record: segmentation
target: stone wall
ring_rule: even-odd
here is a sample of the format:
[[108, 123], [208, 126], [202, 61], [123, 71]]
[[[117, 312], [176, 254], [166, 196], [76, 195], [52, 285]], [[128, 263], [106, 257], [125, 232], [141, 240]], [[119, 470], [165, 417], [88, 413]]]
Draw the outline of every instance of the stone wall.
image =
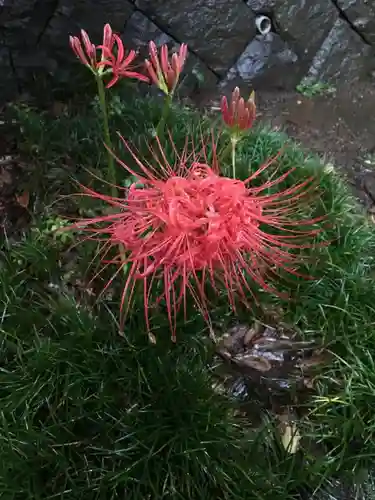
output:
[[[79, 69], [68, 47], [68, 36], [79, 32], [80, 28], [86, 29], [94, 41], [100, 42], [103, 24], [108, 21], [122, 36], [127, 45], [144, 51], [150, 39], [173, 46], [183, 42], [188, 43], [190, 52], [187, 76], [184, 82], [185, 95], [213, 89], [218, 84], [223, 87], [236, 83], [260, 87], [273, 87], [285, 89], [295, 87], [303, 78], [340, 84], [352, 83], [371, 73], [375, 42], [375, 6], [373, 0], [0, 0], [0, 101], [11, 98], [15, 93], [38, 87], [45, 78], [53, 80], [55, 85], [68, 86]], [[257, 30], [255, 20], [260, 13], [269, 16], [272, 22], [272, 30], [263, 36]]]

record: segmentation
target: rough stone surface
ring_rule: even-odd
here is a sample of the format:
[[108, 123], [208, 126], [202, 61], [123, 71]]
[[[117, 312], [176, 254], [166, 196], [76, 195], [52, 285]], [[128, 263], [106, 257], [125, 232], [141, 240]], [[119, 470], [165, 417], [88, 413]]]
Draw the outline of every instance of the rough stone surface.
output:
[[311, 60], [321, 45], [334, 24], [338, 17], [338, 12], [333, 3], [329, 0], [276, 0], [273, 10], [274, 16], [274, 21], [278, 30], [284, 39], [288, 39], [296, 53], [306, 61]]
[[0, 80], [0, 96], [5, 100], [12, 96], [13, 91], [18, 89], [18, 85], [16, 76], [14, 73], [9, 55], [9, 49], [2, 47], [0, 47], [0, 71], [2, 76]]
[[338, 83], [344, 78], [352, 84], [361, 77], [367, 67], [367, 63], [370, 53], [370, 47], [363, 43], [362, 39], [350, 28], [349, 24], [342, 19], [338, 19], [332, 28], [314, 59], [306, 77], [307, 81], [321, 81]]
[[85, 29], [94, 43], [102, 43], [103, 26], [107, 21], [112, 25], [114, 30], [122, 31], [134, 8], [128, 0], [59, 0], [35, 0], [30, 2], [24, 1], [6, 9], [6, 19], [3, 24], [5, 45], [9, 48], [20, 87], [32, 91], [36, 81], [42, 77], [51, 78], [58, 85], [64, 84], [70, 81], [73, 73], [76, 61], [69, 47], [69, 35], [78, 34], [81, 29]]
[[89, 34], [93, 42], [98, 44], [102, 42], [103, 30], [104, 23], [110, 23], [114, 31], [122, 32], [133, 11], [133, 5], [127, 0], [63, 0], [59, 5], [49, 23], [44, 33], [41, 41], [52, 50], [67, 53], [68, 36], [74, 34], [79, 34], [80, 29], [85, 29]]
[[375, 45], [375, 2], [372, 0], [335, 0], [338, 7], [345, 15], [354, 28], [371, 44]]
[[243, 51], [247, 44], [256, 34], [255, 15], [243, 0], [167, 0], [137, 0], [135, 5], [154, 20], [157, 19], [158, 25], [175, 38], [188, 44], [193, 52], [205, 62], [211, 69], [223, 76]]
[[[257, 86], [268, 87], [284, 87], [294, 85], [298, 83], [297, 66], [298, 57], [282, 39], [278, 34], [270, 32], [266, 36], [258, 35], [250, 42], [234, 66], [229, 71], [222, 85], [224, 87], [229, 84], [241, 85], [241, 83], [249, 84], [256, 89]], [[279, 73], [279, 77], [274, 78], [275, 73]]]
[[[154, 23], [141, 12], [137, 11], [132, 15], [127, 24], [124, 32], [122, 38], [127, 47], [139, 50], [140, 59], [146, 58], [148, 51], [148, 43], [152, 40], [159, 46], [166, 43], [171, 50], [178, 50], [180, 44], [170, 36], [166, 34]], [[184, 95], [189, 97], [193, 95], [196, 97], [198, 93], [204, 92], [205, 90], [215, 88], [218, 79], [216, 75], [211, 71], [207, 67], [204, 63], [193, 54], [189, 52], [187, 60], [182, 76], [179, 91]]]
[[159, 46], [166, 43], [169, 44], [173, 41], [172, 37], [163, 32], [158, 26], [142, 13], [140, 11], [136, 11], [131, 16], [122, 35], [122, 38], [127, 47], [137, 49], [142, 53], [147, 52], [147, 45], [152, 39], [158, 47]]
[[[85, 73], [77, 70], [78, 64], [69, 47], [68, 38], [70, 34], [79, 34], [80, 29], [86, 29], [94, 43], [101, 43], [103, 26], [108, 21], [116, 32], [120, 32], [128, 46], [140, 48], [140, 57], [144, 55], [149, 40], [153, 39], [159, 45], [166, 43], [172, 48], [183, 42], [188, 44], [190, 52], [183, 80], [183, 92], [189, 95], [215, 88], [218, 78], [224, 86], [236, 82], [255, 87], [290, 89], [300, 82], [305, 75], [311, 80], [322, 80], [340, 86], [349, 80], [354, 81], [364, 72], [371, 73], [371, 63], [367, 58], [370, 47], [375, 51], [375, 0], [65, 0], [0, 0], [0, 68], [2, 72], [0, 87], [0, 102], [18, 90], [32, 92], [42, 89], [60, 88], [68, 91], [76, 88], [76, 80]], [[268, 14], [273, 21], [272, 32], [265, 37], [256, 34], [255, 18], [258, 13]]]
[[34, 46], [39, 40], [47, 23], [54, 11], [57, 4], [56, 0], [46, 0], [43, 2], [36, 0], [22, 0], [18, 2], [9, 1], [5, 3], [1, 13], [0, 25], [4, 34], [5, 41], [8, 47], [19, 46], [25, 48]]
[[277, 0], [247, 0], [247, 5], [256, 13], [271, 13], [277, 2]]

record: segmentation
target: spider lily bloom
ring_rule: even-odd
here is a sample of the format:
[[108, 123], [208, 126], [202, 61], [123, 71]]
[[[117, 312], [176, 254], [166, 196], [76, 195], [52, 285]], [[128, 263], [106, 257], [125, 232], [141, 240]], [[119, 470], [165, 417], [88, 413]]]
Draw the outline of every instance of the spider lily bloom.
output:
[[134, 78], [149, 83], [149, 77], [135, 71], [134, 70], [131, 65], [136, 57], [137, 53], [133, 50], [131, 50], [126, 54], [123, 43], [120, 37], [116, 34], [112, 37], [117, 50], [115, 55], [112, 47], [112, 49], [104, 45], [99, 47], [103, 52], [102, 60], [99, 65], [111, 69], [113, 76], [112, 80], [107, 84], [107, 88], [111, 87], [122, 77]]
[[[262, 185], [253, 185], [253, 181], [271, 164], [273, 160], [262, 166], [245, 181], [220, 176], [214, 147], [212, 165], [207, 165], [207, 157], [204, 150], [202, 156], [188, 155], [186, 148], [176, 156], [175, 164], [169, 164], [157, 137], [159, 152], [152, 151], [155, 165], [142, 162], [122, 138], [139, 170], [139, 174], [116, 157], [121, 166], [136, 179], [124, 197], [117, 198], [98, 193], [86, 188], [84, 194], [108, 203], [115, 213], [77, 222], [73, 227], [91, 233], [93, 238], [102, 240], [105, 256], [112, 247], [118, 254], [120, 245], [126, 253], [106, 264], [117, 263], [119, 268], [104, 289], [111, 284], [116, 275], [121, 276], [121, 269], [127, 269], [121, 299], [122, 325], [132, 303], [137, 281], [143, 285], [144, 308], [147, 328], [150, 332], [149, 310], [153, 304], [165, 303], [173, 340], [176, 334], [176, 317], [181, 308], [186, 312], [186, 301], [189, 294], [209, 322], [207, 289], [218, 292], [224, 289], [234, 310], [238, 299], [250, 308], [249, 299], [255, 298], [251, 282], [270, 292], [278, 293], [269, 282], [281, 270], [299, 276], [296, 268], [299, 258], [295, 250], [311, 247], [312, 243], [304, 242], [320, 233], [316, 225], [323, 217], [307, 220], [296, 220], [299, 200], [309, 191], [310, 179], [275, 193], [275, 187], [285, 180], [294, 169], [277, 177], [273, 176]], [[162, 284], [162, 293], [156, 296], [155, 283]], [[198, 162], [203, 157], [204, 163]]]
[[223, 119], [226, 125], [237, 134], [252, 127], [256, 117], [255, 94], [253, 91], [246, 102], [240, 95], [240, 90], [237, 86], [232, 93], [231, 99], [229, 105], [227, 99], [224, 95], [221, 100], [221, 110]]
[[112, 30], [110, 24], [105, 24], [103, 32], [103, 43], [100, 47], [96, 47], [91, 41], [86, 31], [81, 29], [81, 39], [75, 36], [69, 36], [70, 45], [79, 60], [96, 74], [102, 72], [101, 67], [101, 63], [97, 59], [97, 52], [98, 48], [102, 48], [102, 60], [103, 58], [103, 51], [110, 52], [113, 50], [114, 40]]
[[166, 95], [172, 96], [178, 83], [181, 73], [187, 57], [187, 45], [183, 43], [180, 46], [178, 53], [173, 53], [169, 62], [168, 53], [168, 48], [166, 44], [162, 45], [160, 49], [160, 59], [159, 59], [157, 47], [152, 40], [149, 44], [149, 55], [150, 59], [145, 61], [146, 68], [153, 83]]

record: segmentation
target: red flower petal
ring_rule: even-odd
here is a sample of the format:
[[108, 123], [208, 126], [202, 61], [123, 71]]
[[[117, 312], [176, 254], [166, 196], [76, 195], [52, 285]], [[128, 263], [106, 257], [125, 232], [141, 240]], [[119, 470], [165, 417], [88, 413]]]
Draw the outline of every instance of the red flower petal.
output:
[[[237, 298], [249, 307], [254, 299], [250, 280], [268, 292], [277, 293], [269, 279], [281, 270], [299, 276], [296, 267], [300, 258], [292, 251], [312, 246], [306, 239], [315, 237], [320, 228], [312, 227], [323, 218], [300, 220], [290, 219], [292, 211], [296, 211], [298, 200], [307, 193], [310, 179], [274, 194], [261, 194], [286, 179], [290, 172], [286, 172], [258, 187], [252, 187], [252, 181], [271, 165], [271, 161], [261, 167], [245, 181], [219, 176], [216, 157], [211, 167], [206, 163], [200, 163], [199, 158], [206, 158], [206, 153], [188, 155], [186, 148], [177, 157], [177, 164], [172, 166], [167, 162], [164, 151], [152, 152], [156, 163], [155, 167], [143, 163], [123, 140], [142, 173], [138, 174], [131, 168], [116, 158], [123, 167], [136, 178], [125, 199], [109, 197], [86, 188], [86, 195], [106, 201], [112, 206], [119, 207], [118, 213], [77, 222], [75, 226], [93, 232], [94, 238], [106, 236], [108, 241], [105, 252], [120, 245], [126, 252], [127, 257], [114, 259], [120, 269], [126, 265], [130, 265], [121, 300], [121, 307], [125, 316], [130, 307], [137, 280], [143, 284], [146, 325], [150, 328], [150, 308], [164, 300], [173, 338], [175, 338], [176, 318], [180, 308], [186, 309], [186, 296], [190, 294], [208, 322], [209, 318], [206, 290], [208, 282], [213, 291], [226, 290], [229, 303], [235, 308]], [[162, 294], [155, 297], [153, 291], [155, 280], [163, 284]], [[277, 233], [268, 228], [277, 228]]]

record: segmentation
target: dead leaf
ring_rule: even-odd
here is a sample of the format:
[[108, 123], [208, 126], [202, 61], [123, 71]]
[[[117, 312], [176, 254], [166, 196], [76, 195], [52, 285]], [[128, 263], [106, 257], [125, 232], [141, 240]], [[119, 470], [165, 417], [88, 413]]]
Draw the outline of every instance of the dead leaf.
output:
[[326, 364], [330, 361], [330, 357], [328, 353], [320, 353], [322, 354], [317, 354], [312, 356], [309, 358], [303, 359], [299, 361], [298, 365], [301, 370], [306, 370], [310, 368], [316, 367], [321, 365]]
[[238, 325], [230, 329], [224, 336], [222, 340], [223, 347], [231, 353], [235, 354], [243, 350], [244, 344], [244, 338], [249, 328], [245, 325]]
[[244, 341], [243, 341], [245, 346], [249, 346], [252, 342], [254, 338], [258, 336], [262, 333], [263, 327], [261, 323], [257, 321], [255, 321], [254, 325], [252, 328], [248, 329], [244, 337]]
[[25, 191], [21, 194], [16, 196], [16, 199], [19, 205], [26, 209], [28, 207], [30, 198], [30, 195], [28, 191]]
[[243, 367], [247, 367], [252, 368], [263, 373], [269, 371], [272, 367], [271, 363], [266, 359], [261, 357], [250, 355], [246, 356], [244, 356], [238, 357], [234, 360], [237, 364]]
[[[290, 454], [294, 454], [298, 451], [301, 438], [298, 428], [295, 422], [289, 420], [285, 421], [284, 418], [281, 418], [281, 422], [279, 428], [281, 434], [281, 438], [282, 444], [285, 450]], [[285, 415], [280, 416], [285, 418]]]
[[4, 168], [2, 168], [0, 172], [0, 186], [2, 186], [5, 184], [11, 184], [12, 182], [12, 177], [9, 172], [9, 171]]
[[8, 155], [5, 155], [0, 157], [0, 165], [2, 166], [6, 166], [12, 163], [12, 156]]
[[52, 114], [57, 117], [62, 116], [66, 111], [67, 107], [63, 102], [55, 101], [52, 103], [51, 110]]
[[306, 378], [304, 378], [303, 381], [304, 386], [308, 389], [314, 389], [314, 379]]

